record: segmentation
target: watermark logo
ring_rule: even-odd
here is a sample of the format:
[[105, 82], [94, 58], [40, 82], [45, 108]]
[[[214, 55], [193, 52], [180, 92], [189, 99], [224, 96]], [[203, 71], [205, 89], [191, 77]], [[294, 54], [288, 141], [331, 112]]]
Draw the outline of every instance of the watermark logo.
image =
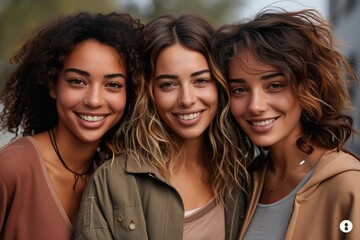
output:
[[351, 221], [347, 220], [343, 220], [340, 224], [339, 227], [342, 232], [347, 233], [351, 232], [351, 231], [353, 227], [353, 225]]

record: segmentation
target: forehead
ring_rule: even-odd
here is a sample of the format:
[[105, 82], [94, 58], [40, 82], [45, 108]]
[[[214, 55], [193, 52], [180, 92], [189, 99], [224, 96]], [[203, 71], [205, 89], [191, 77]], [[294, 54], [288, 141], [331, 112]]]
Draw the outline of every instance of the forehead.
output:
[[243, 50], [245, 51], [239, 51], [234, 57], [229, 60], [229, 74], [238, 73], [256, 74], [260, 74], [266, 72], [275, 72], [280, 70], [277, 67], [260, 61], [252, 52], [248, 50]]
[[89, 39], [79, 43], [75, 46], [71, 52], [64, 60], [64, 66], [68, 66], [70, 65], [74, 67], [77, 66], [81, 67], [89, 65], [89, 70], [92, 70], [100, 68], [105, 68], [106, 66], [111, 67], [119, 65], [123, 67], [125, 66], [125, 62], [118, 52], [114, 47], [104, 44], [92, 39]]
[[204, 67], [208, 68], [208, 64], [206, 59], [204, 55], [199, 52], [183, 46], [180, 44], [174, 44], [163, 49], [157, 58], [156, 71], [163, 70], [179, 71], [186, 70], [193, 71], [197, 71], [199, 67], [204, 68]]

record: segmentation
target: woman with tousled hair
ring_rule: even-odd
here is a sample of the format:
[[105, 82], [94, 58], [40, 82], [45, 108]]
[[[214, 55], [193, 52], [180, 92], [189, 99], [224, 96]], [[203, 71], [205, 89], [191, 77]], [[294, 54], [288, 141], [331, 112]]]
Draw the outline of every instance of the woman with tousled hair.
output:
[[86, 189], [81, 210], [82, 217], [77, 230], [77, 239], [238, 239], [245, 207], [244, 195], [248, 177], [245, 168], [245, 158], [241, 151], [242, 144], [238, 143], [230, 122], [229, 109], [229, 93], [225, 80], [211, 59], [210, 46], [211, 37], [215, 28], [203, 18], [194, 14], [184, 13], [177, 17], [170, 14], [162, 15], [148, 23], [145, 28], [147, 44], [145, 55], [145, 79], [138, 93], [138, 97], [132, 116], [120, 129], [117, 136], [116, 152], [120, 153], [119, 157], [101, 167], [95, 174]]
[[344, 149], [344, 144], [355, 131], [352, 126], [353, 120], [347, 113], [352, 108], [348, 90], [349, 84], [357, 82], [356, 75], [345, 59], [335, 48], [334, 41], [327, 22], [314, 10], [309, 9], [294, 12], [272, 9], [265, 9], [253, 18], [239, 23], [224, 26], [217, 31], [212, 43], [212, 50], [217, 63], [228, 79], [231, 93], [231, 110], [240, 134], [248, 138], [247, 151], [259, 153], [251, 165], [253, 178], [248, 207], [240, 239], [357, 239], [360, 235], [360, 189], [358, 185], [360, 178], [360, 164], [358, 159]]
[[111, 158], [111, 149], [109, 144], [119, 126], [123, 115], [130, 114], [135, 100], [135, 89], [143, 75], [144, 25], [129, 15], [115, 12], [106, 14], [81, 12], [77, 14], [61, 17], [39, 27], [26, 41], [22, 47], [10, 60], [16, 65], [6, 84], [0, 98], [4, 108], [0, 115], [1, 130], [8, 130], [19, 136], [0, 149], [0, 240], [14, 239], [61, 240], [72, 239], [80, 205], [82, 193], [86, 183], [95, 169], [105, 158]]

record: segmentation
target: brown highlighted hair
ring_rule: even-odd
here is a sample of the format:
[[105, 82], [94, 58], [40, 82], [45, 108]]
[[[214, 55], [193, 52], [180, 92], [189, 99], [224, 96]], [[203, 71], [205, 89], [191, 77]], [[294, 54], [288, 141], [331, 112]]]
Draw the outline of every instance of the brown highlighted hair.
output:
[[[312, 142], [328, 149], [341, 149], [347, 140], [355, 131], [352, 126], [354, 120], [346, 113], [352, 109], [351, 100], [349, 96], [348, 88], [351, 81], [357, 83], [357, 76], [346, 60], [335, 47], [335, 40], [331, 33], [329, 23], [321, 17], [317, 11], [310, 9], [294, 12], [290, 12], [280, 9], [265, 9], [253, 18], [236, 24], [225, 25], [218, 30], [212, 42], [212, 51], [218, 65], [224, 74], [228, 77], [228, 63], [231, 58], [237, 58], [242, 51], [249, 51], [258, 61], [278, 68], [290, 80], [292, 89], [297, 96], [302, 108], [301, 122], [304, 133], [297, 139], [297, 146], [306, 153], [311, 153], [313, 149], [308, 142]], [[249, 151], [253, 152], [254, 148], [249, 142]]]
[[184, 13], [178, 16], [167, 14], [161, 16], [148, 23], [145, 28], [147, 36], [147, 41], [145, 71], [145, 80], [138, 94], [138, 99], [131, 120], [123, 126], [122, 131], [117, 138], [119, 143], [124, 137], [125, 149], [118, 149], [119, 153], [124, 150], [128, 156], [140, 165], [147, 165], [157, 169], [162, 176], [168, 179], [176, 164], [174, 161], [182, 151], [182, 144], [176, 138], [174, 134], [161, 120], [156, 110], [153, 93], [153, 85], [157, 59], [162, 50], [170, 46], [178, 43], [190, 49], [201, 53], [207, 60], [211, 74], [217, 86], [219, 99], [217, 112], [215, 117], [206, 131], [206, 145], [211, 158], [207, 164], [211, 184], [217, 197], [223, 197], [227, 186], [230, 190], [234, 187], [243, 188], [248, 179], [244, 163], [245, 156], [239, 154], [239, 147], [234, 143], [236, 137], [230, 123], [229, 104], [229, 91], [225, 80], [214, 63], [211, 54], [210, 44], [212, 35], [216, 29], [202, 17], [191, 13]]

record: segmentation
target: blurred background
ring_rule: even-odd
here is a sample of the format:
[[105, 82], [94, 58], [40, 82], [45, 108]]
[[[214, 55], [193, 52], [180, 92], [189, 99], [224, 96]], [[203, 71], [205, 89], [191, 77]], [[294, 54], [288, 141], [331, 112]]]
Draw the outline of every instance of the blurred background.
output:
[[[130, 13], [133, 17], [140, 18], [144, 24], [151, 19], [163, 13], [189, 11], [204, 15], [212, 22], [217, 25], [235, 22], [245, 18], [251, 17], [263, 8], [270, 5], [280, 7], [290, 11], [308, 8], [313, 8], [319, 11], [321, 15], [329, 20], [333, 27], [332, 32], [346, 44], [346, 48], [340, 50], [344, 53], [359, 75], [360, 68], [359, 64], [360, 56], [360, 33], [357, 26], [360, 22], [360, 1], [354, 0], [288, 0], [284, 1], [266, 0], [60, 0], [0, 0], [0, 92], [6, 80], [13, 68], [9, 62], [9, 59], [21, 45], [28, 34], [42, 23], [57, 17], [82, 11], [101, 12], [117, 11]], [[356, 130], [360, 131], [360, 86], [349, 86], [355, 109], [351, 114], [354, 118]], [[360, 156], [360, 137], [356, 136], [353, 140], [348, 143], [347, 147], [358, 156]], [[10, 141], [13, 135], [6, 132], [0, 132], [0, 147]], [[0, 112], [2, 107], [0, 102]]]

